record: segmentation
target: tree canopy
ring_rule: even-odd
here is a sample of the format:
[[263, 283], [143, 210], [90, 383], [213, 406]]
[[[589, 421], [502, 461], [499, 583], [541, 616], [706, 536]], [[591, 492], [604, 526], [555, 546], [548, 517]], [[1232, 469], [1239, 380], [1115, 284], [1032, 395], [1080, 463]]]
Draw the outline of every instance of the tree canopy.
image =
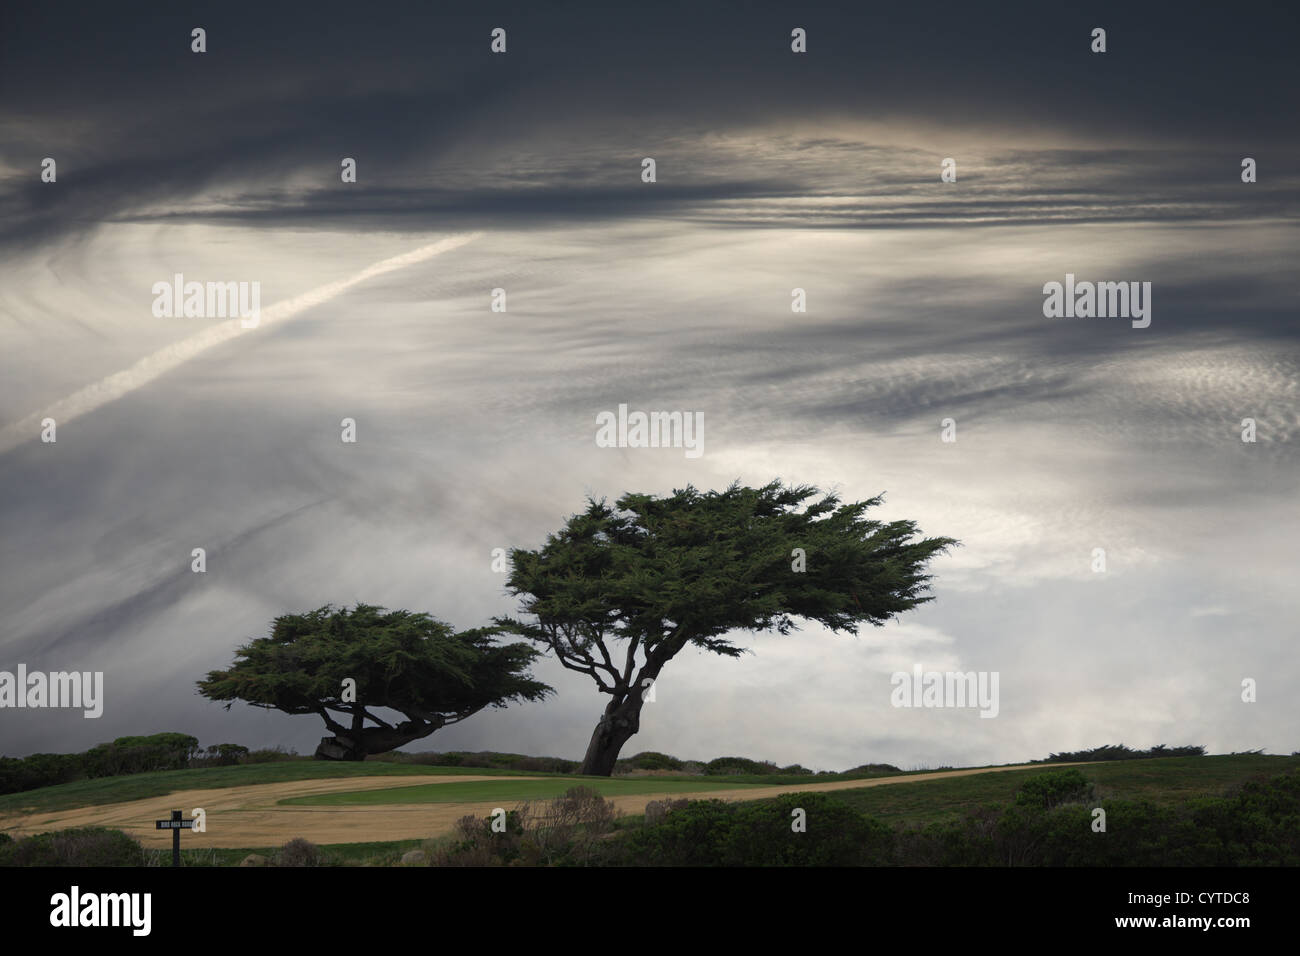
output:
[[592, 499], [538, 550], [512, 549], [508, 587], [530, 619], [498, 618], [497, 626], [549, 648], [564, 667], [589, 675], [610, 700], [592, 738], [582, 773], [609, 774], [622, 744], [637, 732], [643, 695], [667, 661], [688, 644], [734, 658], [748, 649], [734, 642], [735, 631], [792, 632], [798, 619], [817, 621], [833, 631], [855, 632], [862, 622], [878, 625], [930, 599], [925, 562], [957, 542], [949, 537], [921, 538], [913, 521], [880, 522], [865, 516], [883, 497], [844, 505], [837, 495], [775, 481], [756, 489], [733, 484], [724, 491], [700, 492], [690, 485], [664, 498], [628, 492], [612, 506]]
[[[293, 714], [318, 714], [334, 736], [323, 739], [315, 755], [323, 758], [361, 760], [368, 754], [390, 750], [463, 720], [487, 707], [502, 707], [511, 701], [539, 701], [554, 691], [527, 672], [539, 651], [525, 643], [497, 644], [493, 628], [459, 632], [426, 614], [359, 604], [352, 610], [328, 605], [307, 613], [282, 615], [274, 620], [269, 637], [257, 638], [235, 651], [236, 662], [228, 669], [211, 672], [197, 684], [202, 695], [230, 706], [236, 700]], [[382, 708], [399, 712], [407, 720], [393, 723], [375, 713]]]

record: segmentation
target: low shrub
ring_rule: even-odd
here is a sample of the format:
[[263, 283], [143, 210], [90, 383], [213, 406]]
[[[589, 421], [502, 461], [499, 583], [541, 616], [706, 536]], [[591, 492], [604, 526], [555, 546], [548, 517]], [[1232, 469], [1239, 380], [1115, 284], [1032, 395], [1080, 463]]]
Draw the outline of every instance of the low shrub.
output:
[[685, 797], [675, 800], [667, 799], [648, 802], [645, 809], [645, 823], [652, 825], [661, 822], [671, 812], [682, 809], [688, 805], [689, 801]]
[[96, 827], [86, 827], [49, 832], [0, 843], [0, 866], [23, 867], [112, 867], [143, 866], [145, 862], [144, 850], [138, 840], [119, 830]]
[[243, 756], [242, 763], [249, 764], [259, 764], [302, 759], [295, 749], [291, 748], [287, 749], [278, 745], [274, 747], [252, 750]]
[[278, 867], [315, 867], [327, 865], [325, 853], [318, 846], [303, 838], [295, 838], [282, 846], [275, 854], [272, 860], [272, 865]]
[[1064, 803], [1074, 803], [1092, 799], [1094, 795], [1093, 784], [1077, 769], [1070, 769], [1040, 774], [1026, 778], [1016, 795], [1016, 805], [1050, 809]]
[[201, 767], [228, 766], [244, 763], [249, 752], [249, 748], [240, 745], [229, 743], [208, 746], [199, 756], [191, 758], [190, 763], [191, 768]]
[[613, 829], [617, 812], [614, 804], [591, 787], [579, 786], [550, 801], [526, 802], [506, 813], [503, 821], [494, 830], [493, 817], [463, 816], [457, 823], [457, 837], [450, 842], [428, 846], [434, 865], [449, 866], [552, 865], [588, 865], [597, 861], [602, 841]]

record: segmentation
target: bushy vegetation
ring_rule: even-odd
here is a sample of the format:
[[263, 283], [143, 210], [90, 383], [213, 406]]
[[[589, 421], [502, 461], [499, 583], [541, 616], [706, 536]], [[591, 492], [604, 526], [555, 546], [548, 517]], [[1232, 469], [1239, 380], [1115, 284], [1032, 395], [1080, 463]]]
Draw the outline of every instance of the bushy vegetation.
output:
[[79, 754], [36, 754], [23, 758], [0, 757], [0, 793], [12, 793], [84, 779], [189, 767], [189, 760], [198, 753], [198, 739], [191, 736], [177, 733], [161, 733], [152, 735], [122, 737]]
[[[1093, 786], [1082, 773], [1072, 770], [1029, 777], [1010, 806], [991, 806], [967, 813], [957, 821], [891, 828], [824, 794], [793, 794], [769, 801], [730, 805], [717, 800], [681, 802], [658, 808], [606, 853], [605, 862], [627, 865], [688, 866], [772, 866], [880, 865], [977, 866], [1300, 866], [1300, 773], [1249, 782], [1227, 796], [1195, 798], [1173, 806], [1160, 806], [1148, 801], [1101, 800], [1094, 803]], [[793, 832], [791, 810], [806, 810], [807, 832]], [[1105, 832], [1094, 830], [1095, 806], [1105, 810]]]
[[410, 753], [399, 751], [367, 756], [367, 761], [442, 767], [477, 768], [568, 774], [574, 773], [580, 764], [576, 761], [553, 757], [536, 757], [518, 754], [493, 752], [432, 752]]
[[0, 757], [0, 793], [14, 793], [83, 779], [86, 775], [80, 754], [51, 754], [37, 753], [24, 758]]
[[1182, 746], [1169, 748], [1164, 745], [1157, 745], [1147, 750], [1136, 750], [1121, 744], [1109, 745], [1073, 752], [1052, 753], [1044, 760], [1034, 762], [1076, 762], [1103, 761], [1165, 757], [1204, 756], [1207, 748], [1199, 745]]
[[[633, 830], [608, 858], [614, 864], [648, 866], [839, 866], [888, 863], [892, 840], [889, 828], [820, 793], [788, 794], [773, 800], [747, 803], [728, 803], [718, 800], [693, 801], [683, 806], [669, 809], [660, 822]], [[804, 828], [796, 833], [796, 824]]]
[[861, 774], [866, 775], [879, 775], [885, 773], [902, 773], [901, 768], [890, 764], [876, 763], [870, 763], [855, 767], [850, 770], [845, 772], [846, 775]]
[[710, 761], [705, 766], [705, 773], [709, 775], [754, 775], [775, 774], [781, 772], [776, 764], [769, 761], [756, 761], [740, 757], [721, 757]]
[[618, 774], [636, 770], [645, 771], [683, 771], [684, 762], [672, 756], [657, 752], [642, 752], [628, 758], [624, 758], [616, 761], [614, 773]]
[[1094, 788], [1087, 778], [1077, 768], [1036, 775], [1028, 778], [1022, 785], [1016, 796], [1016, 805], [1044, 809], [1050, 809], [1065, 803], [1081, 802], [1093, 798]]
[[81, 755], [86, 777], [105, 777], [164, 770], [188, 769], [191, 760], [201, 754], [198, 738], [185, 734], [169, 732], [143, 736], [129, 736], [117, 738], [111, 743], [97, 745]]
[[223, 743], [201, 749], [197, 738], [181, 733], [165, 732], [151, 735], [119, 737], [110, 743], [100, 744], [83, 753], [65, 754], [34, 754], [24, 758], [0, 757], [0, 794], [21, 792], [81, 780], [172, 770], [262, 762], [296, 758], [296, 753], [279, 748], [252, 752], [239, 744]]
[[432, 864], [442, 866], [590, 865], [602, 858], [601, 843], [612, 832], [617, 813], [613, 803], [591, 788], [579, 785], [554, 800], [523, 804], [516, 809], [507, 811], [497, 827], [492, 817], [480, 818], [469, 815], [458, 820], [456, 837], [449, 842], [435, 843], [430, 846]]
[[1220, 867], [1300, 864], [1300, 775], [1293, 774], [1248, 784], [1232, 797], [1194, 799], [1179, 807], [1161, 807], [1147, 801], [1102, 801], [1099, 805], [1105, 812], [1106, 832], [1093, 832], [1093, 809], [1085, 804], [1064, 804], [1048, 809], [1023, 805], [986, 809], [958, 821], [899, 832], [894, 857], [901, 863], [925, 865], [1052, 866], [1189, 866]]
[[86, 827], [44, 833], [13, 840], [7, 837], [0, 842], [0, 867], [111, 867], [144, 866], [145, 854], [138, 840], [118, 830], [95, 827]]
[[281, 746], [270, 748], [263, 748], [249, 751], [238, 762], [242, 764], [258, 764], [275, 763], [285, 761], [309, 761], [311, 758], [300, 755], [292, 748], [285, 748]]
[[273, 857], [272, 865], [279, 867], [314, 867], [328, 865], [327, 857], [318, 846], [302, 838], [296, 838], [284, 844]]

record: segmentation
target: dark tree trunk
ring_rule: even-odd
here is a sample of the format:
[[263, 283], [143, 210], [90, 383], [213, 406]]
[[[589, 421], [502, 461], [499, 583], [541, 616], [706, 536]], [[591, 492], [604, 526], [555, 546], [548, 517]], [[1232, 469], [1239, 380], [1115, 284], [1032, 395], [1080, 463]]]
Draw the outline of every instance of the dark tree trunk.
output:
[[641, 711], [648, 691], [658, 677], [663, 667], [688, 641], [688, 635], [683, 633], [675, 636], [655, 648], [632, 682], [630, 690], [611, 699], [593, 733], [579, 773], [585, 775], [611, 776], [622, 746], [639, 731]]
[[314, 754], [316, 759], [347, 761], [360, 761], [370, 754], [384, 753], [397, 748], [413, 740], [425, 737], [434, 732], [442, 724], [422, 721], [406, 721], [392, 728], [384, 727], [361, 728], [358, 720], [354, 718], [353, 727], [350, 731], [336, 725], [336, 736], [322, 738]]
[[579, 773], [585, 775], [610, 776], [623, 745], [639, 731], [639, 716], [643, 705], [642, 694], [634, 690], [624, 701], [611, 700], [593, 733]]

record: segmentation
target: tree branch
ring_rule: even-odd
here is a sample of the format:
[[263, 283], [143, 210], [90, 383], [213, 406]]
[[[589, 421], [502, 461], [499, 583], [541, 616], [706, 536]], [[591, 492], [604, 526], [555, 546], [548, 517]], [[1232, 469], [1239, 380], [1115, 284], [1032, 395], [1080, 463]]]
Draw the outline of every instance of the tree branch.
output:
[[612, 676], [614, 683], [616, 689], [623, 689], [623, 681], [619, 672], [613, 663], [610, 655], [604, 643], [603, 636], [598, 634], [595, 636], [587, 638], [596, 644], [599, 649], [604, 661], [603, 670]]
[[328, 729], [336, 734], [343, 733], [348, 733], [347, 728], [333, 720], [328, 713], [324, 705], [316, 709], [319, 714], [323, 719]]
[[377, 717], [362, 707], [361, 713], [380, 726], [387, 729], [391, 730], [394, 728], [390, 724]]

